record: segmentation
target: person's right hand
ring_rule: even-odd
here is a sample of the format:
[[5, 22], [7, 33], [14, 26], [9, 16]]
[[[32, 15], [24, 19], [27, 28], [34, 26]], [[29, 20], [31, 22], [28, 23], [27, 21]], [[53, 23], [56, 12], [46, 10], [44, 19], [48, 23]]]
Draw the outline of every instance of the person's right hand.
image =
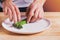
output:
[[5, 1], [2, 3], [3, 7], [3, 11], [5, 15], [8, 15], [10, 20], [13, 21], [15, 22], [13, 23], [15, 23], [21, 20], [21, 15], [19, 10], [17, 6], [11, 1]]

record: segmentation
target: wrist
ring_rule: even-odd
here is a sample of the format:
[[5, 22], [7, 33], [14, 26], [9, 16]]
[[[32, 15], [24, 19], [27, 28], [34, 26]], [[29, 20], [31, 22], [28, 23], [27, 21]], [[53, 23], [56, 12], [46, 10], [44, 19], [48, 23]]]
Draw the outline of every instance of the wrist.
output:
[[7, 3], [11, 3], [13, 1], [11, 0], [3, 0], [3, 2], [1, 2], [6, 4]]
[[47, 0], [34, 0], [34, 1], [39, 2], [42, 1], [40, 2], [45, 2]]
[[13, 0], [1, 0], [1, 3], [5, 2], [9, 2]]

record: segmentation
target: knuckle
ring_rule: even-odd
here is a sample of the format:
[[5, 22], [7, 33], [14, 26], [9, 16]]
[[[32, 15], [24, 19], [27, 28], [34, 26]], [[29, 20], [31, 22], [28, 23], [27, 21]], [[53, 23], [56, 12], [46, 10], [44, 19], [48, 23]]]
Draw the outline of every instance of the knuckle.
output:
[[30, 12], [29, 16], [33, 16], [32, 12], [31, 14]]
[[37, 18], [36, 14], [34, 17], [35, 18]]
[[34, 6], [34, 3], [30, 4], [33, 6]]
[[31, 8], [35, 7], [34, 6], [33, 3], [30, 7]]
[[11, 8], [14, 10], [14, 7]]
[[39, 18], [43, 18], [43, 15], [39, 15]]
[[14, 8], [11, 4], [10, 8], [14, 10]]
[[28, 16], [32, 16], [30, 13]]

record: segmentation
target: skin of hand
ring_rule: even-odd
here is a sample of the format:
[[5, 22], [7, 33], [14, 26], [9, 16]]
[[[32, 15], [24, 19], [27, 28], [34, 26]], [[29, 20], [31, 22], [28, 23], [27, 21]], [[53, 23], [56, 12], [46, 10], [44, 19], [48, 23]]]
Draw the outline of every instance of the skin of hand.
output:
[[46, 0], [34, 0], [32, 4], [28, 7], [27, 16], [27, 23], [32, 22], [34, 22], [44, 17], [44, 15], [43, 6]]
[[[29, 6], [28, 10], [27, 14], [28, 12], [27, 19], [27, 23], [36, 21], [37, 20], [42, 18], [44, 13], [43, 9], [43, 5], [45, 2], [45, 0], [34, 0], [34, 2]], [[3, 4], [3, 8], [4, 14], [9, 16], [10, 20], [15, 22], [16, 24], [16, 22], [21, 20], [21, 15], [17, 7], [12, 1], [12, 0], [7, 1], [9, 0], [7, 0], [2, 3]]]
[[21, 20], [21, 14], [18, 8], [12, 1], [13, 0], [6, 0], [2, 3], [3, 7], [3, 10], [4, 14], [9, 16], [10, 21], [14, 21], [14, 23], [15, 23]]

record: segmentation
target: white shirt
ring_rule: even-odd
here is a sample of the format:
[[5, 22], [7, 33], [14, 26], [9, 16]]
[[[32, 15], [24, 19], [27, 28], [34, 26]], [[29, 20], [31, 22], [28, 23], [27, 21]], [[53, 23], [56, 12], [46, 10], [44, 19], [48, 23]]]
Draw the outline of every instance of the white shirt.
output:
[[[34, 1], [32, 0], [13, 0], [14, 4], [16, 4], [17, 7], [27, 7]], [[0, 6], [3, 6], [1, 4], [0, 2]]]

